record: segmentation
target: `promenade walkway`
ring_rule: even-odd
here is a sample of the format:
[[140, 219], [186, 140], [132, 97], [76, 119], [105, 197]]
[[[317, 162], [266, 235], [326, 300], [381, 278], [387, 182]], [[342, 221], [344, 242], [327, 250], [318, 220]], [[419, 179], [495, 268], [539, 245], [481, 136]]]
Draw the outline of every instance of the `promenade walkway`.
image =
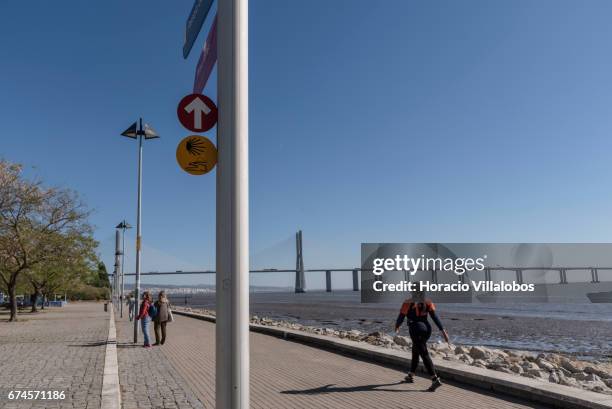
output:
[[[7, 315], [0, 315], [0, 409], [50, 408], [100, 409], [106, 341], [108, 333], [109, 314], [104, 312], [102, 303], [72, 303], [62, 308], [49, 308], [42, 312], [32, 314], [26, 313], [19, 316], [20, 321], [15, 323], [6, 323]], [[65, 400], [8, 400], [8, 394], [10, 390], [35, 391], [65, 391]]]
[[[536, 408], [540, 406], [486, 393], [480, 390], [447, 384], [434, 393], [425, 392], [430, 380], [419, 378], [415, 384], [401, 383], [404, 374], [400, 371], [266, 335], [251, 333], [251, 407], [255, 409], [332, 408], [426, 408], [431, 409]], [[74, 303], [62, 308], [54, 308], [39, 314], [24, 314], [21, 322], [13, 324], [0, 321], [0, 407], [4, 409], [57, 408], [100, 409], [109, 318], [101, 303]], [[168, 327], [169, 333], [166, 345], [147, 349], [132, 343], [132, 324], [116, 312], [117, 353], [122, 404], [123, 409], [157, 408], [186, 409], [214, 408], [215, 324], [177, 315]], [[9, 401], [6, 397], [10, 390], [65, 391], [65, 400], [25, 400]]]
[[[414, 385], [401, 382], [405, 374], [400, 371], [361, 361], [304, 345], [261, 334], [251, 333], [251, 407], [255, 409], [320, 408], [410, 408], [427, 409], [537, 408], [541, 406], [489, 394], [480, 390], [447, 384], [434, 393], [426, 392], [430, 380], [419, 377]], [[157, 362], [163, 357], [174, 369], [169, 371], [173, 383], [180, 377], [186, 382], [185, 386], [207, 408], [214, 408], [215, 324], [175, 315], [175, 322], [168, 324], [168, 338], [165, 345], [144, 351], [139, 357]], [[122, 355], [119, 359], [121, 367]]]
[[[138, 345], [133, 345], [133, 322], [128, 321], [128, 313], [124, 309], [124, 317], [120, 318], [118, 310], [115, 314], [117, 333], [117, 356], [119, 368], [119, 379], [123, 409], [151, 408], [186, 409], [200, 409], [205, 407], [191, 391], [189, 384], [185, 378], [174, 367], [165, 354], [166, 350], [158, 347], [144, 349], [142, 345], [142, 336], [140, 332]], [[153, 338], [153, 327], [150, 332]]]

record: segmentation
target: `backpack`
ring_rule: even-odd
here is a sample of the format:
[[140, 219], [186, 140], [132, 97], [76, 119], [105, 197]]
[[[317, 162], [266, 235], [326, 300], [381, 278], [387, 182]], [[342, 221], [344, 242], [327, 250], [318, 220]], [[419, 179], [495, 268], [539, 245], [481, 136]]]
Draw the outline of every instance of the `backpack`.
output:
[[150, 304], [148, 311], [148, 314], [151, 319], [155, 319], [158, 313], [157, 306], [156, 308], [155, 304]]

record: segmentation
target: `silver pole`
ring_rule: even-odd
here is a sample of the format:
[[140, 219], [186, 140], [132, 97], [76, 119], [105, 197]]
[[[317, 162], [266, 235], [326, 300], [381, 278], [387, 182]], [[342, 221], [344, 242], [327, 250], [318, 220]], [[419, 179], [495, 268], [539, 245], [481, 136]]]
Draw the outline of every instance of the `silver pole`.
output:
[[124, 279], [125, 275], [124, 270], [125, 246], [125, 228], [123, 228], [122, 231], [122, 242], [121, 265], [121, 291], [120, 289], [121, 297], [120, 314], [120, 318], [123, 318], [123, 306], [125, 302], [125, 298], [124, 291], [125, 290], [124, 283]]
[[114, 274], [114, 278], [115, 306], [117, 306], [118, 295], [119, 295], [118, 287], [120, 272], [120, 264], [119, 260], [120, 250], [120, 235], [118, 230], [116, 230], [115, 241], [115, 255]]
[[249, 255], [248, 172], [248, 0], [219, 0], [218, 5], [218, 99], [219, 107], [218, 130], [218, 150], [216, 210], [217, 214], [216, 251], [216, 306], [217, 310], [216, 349], [216, 407], [223, 409], [249, 409]]
[[[135, 311], [134, 309], [135, 316], [137, 316], [140, 297], [140, 276], [141, 242], [141, 201], [142, 179], [142, 163], [143, 147], [142, 118], [140, 118], [139, 152], [138, 167], [138, 188], [137, 211], [137, 231], [136, 246], [135, 287], [134, 293], [135, 299]], [[138, 320], [134, 319], [134, 343], [138, 343]]]

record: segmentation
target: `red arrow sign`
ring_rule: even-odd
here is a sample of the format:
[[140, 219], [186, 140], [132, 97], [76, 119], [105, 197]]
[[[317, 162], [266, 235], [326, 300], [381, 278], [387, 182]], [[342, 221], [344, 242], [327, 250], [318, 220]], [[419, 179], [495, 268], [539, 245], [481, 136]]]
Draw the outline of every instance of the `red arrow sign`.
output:
[[177, 109], [177, 113], [179, 120], [184, 127], [193, 132], [205, 132], [212, 128], [217, 122], [218, 111], [216, 106], [210, 98], [200, 94], [191, 94], [184, 97], [179, 103]]

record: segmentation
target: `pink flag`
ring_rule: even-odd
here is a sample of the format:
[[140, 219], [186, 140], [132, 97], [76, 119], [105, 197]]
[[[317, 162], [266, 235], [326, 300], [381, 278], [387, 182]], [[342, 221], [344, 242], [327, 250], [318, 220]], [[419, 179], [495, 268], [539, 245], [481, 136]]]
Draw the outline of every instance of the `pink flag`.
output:
[[197, 94], [201, 94], [209, 78], [217, 59], [217, 17], [216, 14], [200, 56], [196, 69], [193, 92]]

